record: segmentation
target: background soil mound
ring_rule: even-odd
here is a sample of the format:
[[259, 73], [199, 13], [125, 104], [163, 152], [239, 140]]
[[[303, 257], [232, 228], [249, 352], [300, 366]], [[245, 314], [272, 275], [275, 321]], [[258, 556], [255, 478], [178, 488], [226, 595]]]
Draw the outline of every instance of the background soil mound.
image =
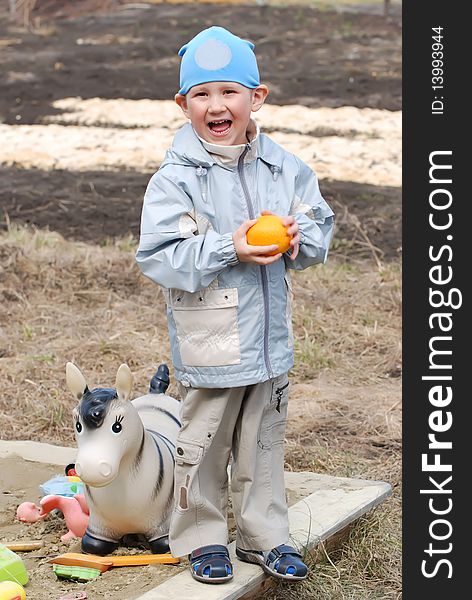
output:
[[271, 90], [270, 102], [276, 104], [300, 104], [312, 107], [356, 106], [397, 110], [401, 109], [401, 23], [398, 17], [387, 19], [381, 16], [362, 13], [349, 14], [317, 10], [310, 5], [284, 6], [249, 6], [195, 3], [190, 5], [156, 5], [136, 4], [118, 5], [113, 12], [49, 21], [32, 32], [25, 32], [11, 24], [5, 11], [0, 17], [0, 31], [5, 45], [0, 63], [6, 75], [0, 88], [0, 119], [7, 123], [34, 123], [42, 116], [56, 113], [51, 105], [54, 99], [75, 96], [86, 98], [172, 99], [178, 87], [178, 51], [181, 45], [203, 28], [217, 23], [255, 42], [260, 70]]

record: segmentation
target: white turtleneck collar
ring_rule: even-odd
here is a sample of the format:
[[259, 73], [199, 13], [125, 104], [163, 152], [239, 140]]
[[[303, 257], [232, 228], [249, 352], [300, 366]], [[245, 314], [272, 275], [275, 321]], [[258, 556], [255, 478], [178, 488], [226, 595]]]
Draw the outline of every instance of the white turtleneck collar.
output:
[[[213, 144], [203, 139], [195, 132], [205, 149], [214, 157], [216, 161], [225, 166], [236, 166], [240, 156], [248, 144], [226, 145]], [[250, 148], [245, 157], [245, 162], [250, 161], [255, 159], [257, 152], [258, 139], [260, 131], [260, 128], [257, 122], [253, 119], [251, 119], [246, 133], [248, 141], [252, 135], [254, 137], [249, 142]]]

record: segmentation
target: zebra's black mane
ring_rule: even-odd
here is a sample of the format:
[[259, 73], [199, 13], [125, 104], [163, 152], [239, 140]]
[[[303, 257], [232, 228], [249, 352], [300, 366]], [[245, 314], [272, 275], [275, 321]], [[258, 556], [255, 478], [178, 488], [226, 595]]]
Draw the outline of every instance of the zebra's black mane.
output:
[[109, 408], [110, 402], [118, 398], [116, 388], [95, 388], [91, 391], [87, 387], [80, 403], [79, 412], [84, 424], [90, 428], [98, 428], [102, 425]]

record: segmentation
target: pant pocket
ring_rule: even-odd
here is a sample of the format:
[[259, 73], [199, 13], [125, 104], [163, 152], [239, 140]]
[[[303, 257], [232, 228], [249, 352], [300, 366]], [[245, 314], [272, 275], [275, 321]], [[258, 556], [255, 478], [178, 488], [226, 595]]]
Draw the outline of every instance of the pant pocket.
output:
[[198, 469], [203, 457], [204, 449], [203, 445], [196, 442], [179, 438], [177, 441], [174, 455], [175, 457], [175, 485], [176, 509], [181, 512], [186, 511], [190, 508], [197, 508], [203, 506], [203, 502], [200, 487], [200, 479]]
[[169, 295], [169, 301], [176, 328], [176, 332], [180, 354], [183, 365], [199, 367], [232, 365], [241, 363], [240, 345], [237, 319], [238, 301], [238, 289], [206, 289], [194, 293], [182, 292], [173, 289]]
[[177, 439], [177, 442], [174, 455], [176, 463], [180, 465], [185, 463], [191, 465], [195, 465], [200, 463], [203, 456], [203, 445], [196, 442], [181, 439]]
[[270, 401], [264, 410], [258, 436], [258, 446], [262, 449], [268, 449], [277, 444], [283, 444], [285, 439], [286, 420], [287, 416], [289, 382], [286, 374], [273, 379]]

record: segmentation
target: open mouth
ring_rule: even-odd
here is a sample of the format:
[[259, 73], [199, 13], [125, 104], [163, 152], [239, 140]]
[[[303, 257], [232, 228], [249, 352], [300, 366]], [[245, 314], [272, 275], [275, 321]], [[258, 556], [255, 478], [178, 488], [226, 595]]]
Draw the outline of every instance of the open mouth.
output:
[[210, 130], [214, 135], [221, 136], [227, 134], [230, 129], [233, 121], [226, 119], [220, 119], [222, 120], [217, 120], [209, 122], [208, 126]]

